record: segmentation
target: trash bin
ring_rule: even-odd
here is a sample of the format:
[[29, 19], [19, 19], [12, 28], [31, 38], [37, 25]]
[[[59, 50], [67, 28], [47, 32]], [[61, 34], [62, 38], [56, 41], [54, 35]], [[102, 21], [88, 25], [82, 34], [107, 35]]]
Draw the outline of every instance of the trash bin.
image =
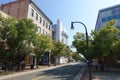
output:
[[34, 70], [34, 65], [33, 64], [30, 65], [32, 70], [33, 68]]

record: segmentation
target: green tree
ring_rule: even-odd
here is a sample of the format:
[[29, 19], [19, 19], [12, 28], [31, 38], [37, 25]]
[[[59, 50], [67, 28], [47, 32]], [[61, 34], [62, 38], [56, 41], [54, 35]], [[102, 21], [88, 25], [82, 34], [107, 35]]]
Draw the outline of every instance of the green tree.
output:
[[33, 45], [34, 45], [34, 49], [37, 59], [37, 67], [38, 69], [39, 62], [41, 59], [41, 58], [45, 51], [50, 51], [51, 50], [53, 45], [53, 41], [49, 35], [40, 34], [36, 34], [36, 37], [35, 37]]
[[75, 61], [80, 61], [84, 59], [78, 54], [80, 53], [73, 53], [73, 55], [72, 56]]
[[71, 52], [70, 47], [65, 45], [64, 49], [63, 47], [63, 53], [62, 51], [64, 57], [65, 56], [67, 59], [68, 57], [68, 62], [70, 62], [72, 58], [72, 50]]
[[17, 47], [18, 55], [20, 52], [21, 55], [27, 53], [29, 53], [33, 51], [33, 40], [35, 37], [37, 31], [37, 27], [33, 22], [32, 20], [28, 19], [21, 19], [23, 20], [19, 20], [16, 24], [17, 32], [18, 32], [18, 36], [16, 41], [17, 45]]
[[15, 48], [16, 50], [15, 54], [16, 53], [15, 57], [17, 57], [15, 59], [17, 60], [15, 60], [17, 65], [18, 65], [19, 68], [19, 63], [22, 59], [23, 61], [26, 55], [27, 57], [30, 53], [34, 53], [33, 47], [34, 48], [33, 44], [33, 40], [35, 37], [35, 35], [37, 31], [37, 27], [33, 22], [31, 19], [20, 19], [22, 20], [18, 20], [16, 23], [17, 34], [18, 36], [16, 40], [13, 42], [16, 44], [13, 44], [17, 47]]
[[120, 61], [120, 53], [119, 55], [120, 51], [119, 48], [120, 50], [120, 38], [118, 41], [114, 42], [112, 46], [112, 50], [114, 54], [112, 55], [115, 57], [116, 61]]
[[11, 18], [5, 18], [1, 16], [3, 15], [0, 15], [0, 58], [4, 65], [5, 71], [7, 70], [8, 65], [8, 61], [13, 59], [11, 58], [14, 57], [15, 47], [12, 46], [15, 45], [14, 42], [18, 36], [17, 37], [17, 32], [15, 24], [15, 20]]
[[[84, 55], [84, 57], [88, 58], [87, 57], [87, 53], [86, 42], [86, 37], [84, 33], [78, 33], [80, 32], [76, 33], [76, 35], [74, 35], [74, 42], [73, 40], [72, 45], [77, 49], [77, 53], [80, 53]], [[89, 46], [91, 46], [90, 35], [88, 38], [88, 42]]]
[[61, 56], [64, 55], [64, 51], [63, 50], [65, 46], [66, 45], [59, 41], [53, 43], [52, 51], [52, 55], [53, 61], [55, 64], [56, 65], [57, 64], [56, 59], [58, 58], [59, 60]]
[[[97, 60], [102, 60], [106, 66], [115, 66], [116, 64], [116, 60], [117, 58], [115, 57], [119, 55], [116, 55], [119, 45], [117, 44], [119, 44], [119, 40], [120, 30], [116, 28], [116, 21], [114, 20], [112, 20], [108, 22], [107, 21], [106, 25], [97, 32], [95, 30], [93, 33], [93, 40], [94, 38], [93, 45], [93, 54], [91, 54], [95, 56], [93, 57], [99, 59]], [[111, 59], [111, 63], [110, 61]]]
[[31, 47], [32, 41], [33, 37], [30, 36], [32, 36], [36, 33], [36, 29], [37, 30], [35, 25], [33, 24], [32, 20], [28, 19], [16, 20], [12, 18], [5, 18], [1, 16], [0, 17], [0, 45], [1, 43], [0, 48], [0, 57], [2, 58], [0, 58], [2, 61], [5, 67], [5, 71], [7, 69], [9, 61], [14, 61], [19, 62], [19, 60], [17, 60], [22, 58], [20, 57], [25, 55], [24, 54], [28, 53], [32, 50], [30, 49]]
[[[94, 46], [95, 44], [94, 48], [96, 48], [94, 50], [96, 51], [97, 56], [96, 54], [96, 57], [105, 57], [109, 56], [113, 54], [112, 49], [113, 47], [112, 46], [114, 43], [115, 42], [119, 39], [118, 37], [120, 34], [119, 30], [117, 29], [115, 25], [116, 25], [116, 21], [112, 20], [112, 21], [107, 22], [105, 26], [101, 29], [100, 30], [99, 32], [94, 32]], [[96, 49], [97, 49], [97, 51], [95, 50]]]

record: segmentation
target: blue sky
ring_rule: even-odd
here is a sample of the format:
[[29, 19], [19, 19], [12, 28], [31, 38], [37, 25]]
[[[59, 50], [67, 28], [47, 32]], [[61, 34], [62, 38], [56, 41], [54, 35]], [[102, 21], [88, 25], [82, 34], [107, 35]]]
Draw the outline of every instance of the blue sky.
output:
[[[78, 24], [75, 25], [75, 29], [73, 30], [70, 29], [71, 24], [70, 26], [71, 21], [80, 21], [84, 23], [87, 27], [88, 33], [90, 33], [92, 29], [93, 30], [94, 30], [97, 18], [98, 12], [101, 9], [115, 5], [120, 4], [120, 0], [34, 0], [35, 2], [41, 9], [51, 20], [53, 23], [54, 24], [56, 23], [57, 19], [60, 19], [61, 20], [63, 24], [66, 28], [67, 29], [69, 38], [68, 39], [68, 44], [70, 45], [72, 44], [73, 36], [74, 34], [75, 36], [76, 32], [80, 32], [85, 33], [85, 30], [83, 26], [84, 25]], [[14, 1], [16, 0], [0, 0], [0, 4], [3, 4], [7, 2]]]

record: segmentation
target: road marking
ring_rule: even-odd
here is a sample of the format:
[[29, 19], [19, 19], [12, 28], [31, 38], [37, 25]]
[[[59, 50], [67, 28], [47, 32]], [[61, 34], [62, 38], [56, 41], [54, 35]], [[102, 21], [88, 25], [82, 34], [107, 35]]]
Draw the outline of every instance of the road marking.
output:
[[43, 75], [45, 76], [41, 76], [33, 78], [32, 80], [39, 80], [43, 78], [49, 76], [47, 75]]
[[85, 69], [84, 66], [74, 79], [75, 80], [80, 80], [81, 77]]

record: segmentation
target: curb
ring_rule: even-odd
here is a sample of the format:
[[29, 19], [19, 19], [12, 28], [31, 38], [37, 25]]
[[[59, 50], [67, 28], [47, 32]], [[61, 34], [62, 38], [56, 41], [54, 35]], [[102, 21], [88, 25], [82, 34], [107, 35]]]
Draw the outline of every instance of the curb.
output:
[[86, 68], [84, 66], [79, 73], [77, 75], [74, 80], [81, 80], [83, 74]]

